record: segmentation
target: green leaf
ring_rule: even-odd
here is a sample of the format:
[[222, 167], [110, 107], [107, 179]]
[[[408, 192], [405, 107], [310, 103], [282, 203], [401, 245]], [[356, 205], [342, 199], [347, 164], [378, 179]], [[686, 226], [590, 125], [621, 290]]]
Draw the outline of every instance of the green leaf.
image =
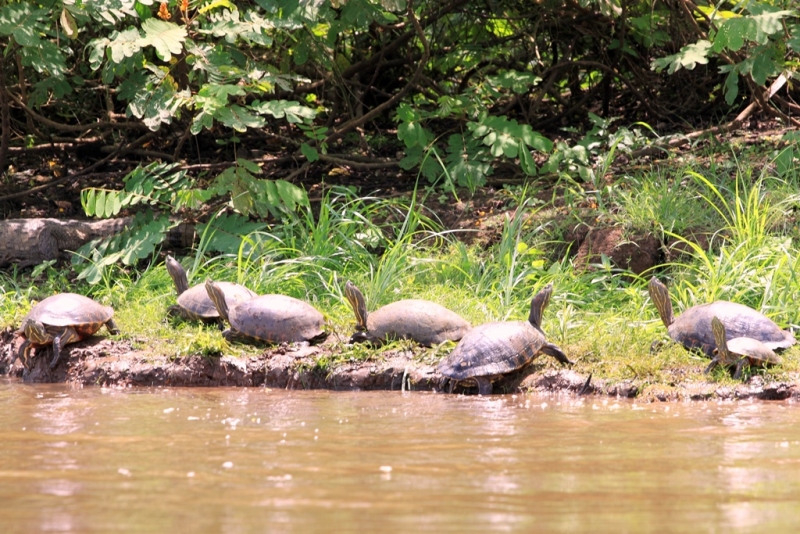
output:
[[419, 121], [421, 118], [416, 110], [407, 104], [401, 104], [398, 108], [397, 112], [397, 116], [400, 121], [405, 122]]
[[[199, 235], [208, 236], [205, 245], [205, 250], [216, 251], [225, 254], [234, 254], [238, 253], [243, 237], [248, 235], [254, 232], [261, 231], [267, 228], [267, 224], [262, 222], [253, 222], [242, 216], [237, 214], [225, 214], [223, 213], [207, 223], [197, 225], [197, 230]], [[211, 226], [207, 233], [206, 226]]]
[[155, 250], [155, 249], [164, 239], [166, 232], [175, 223], [171, 223], [167, 215], [162, 215], [138, 227], [134, 230], [126, 230], [123, 234], [125, 237], [120, 259], [126, 265], [132, 265], [141, 259], [149, 257]]
[[217, 120], [226, 126], [240, 132], [245, 132], [249, 128], [261, 128], [265, 123], [264, 119], [254, 114], [250, 113], [248, 109], [238, 105], [232, 105], [229, 107], [225, 107], [218, 109], [214, 115]]
[[535, 162], [530, 152], [526, 149], [522, 149], [520, 152], [520, 166], [525, 173], [530, 176], [535, 176], [537, 171], [536, 167]]
[[105, 218], [111, 218], [115, 213], [115, 208], [117, 213], [118, 213], [121, 208], [121, 204], [119, 198], [119, 194], [115, 191], [107, 191], [106, 196], [104, 210], [103, 214], [100, 215]]
[[671, 74], [683, 67], [689, 70], [694, 69], [697, 64], [708, 64], [708, 53], [711, 47], [711, 43], [705, 40], [701, 40], [696, 43], [685, 46], [676, 54], [654, 60], [651, 64], [651, 69], [655, 70], [659, 72], [668, 67], [668, 73]]
[[489, 164], [472, 161], [461, 161], [450, 167], [448, 167], [448, 171], [453, 179], [457, 182], [459, 186], [466, 187], [472, 190], [485, 184], [488, 171], [490, 167]]
[[[713, 36], [714, 42], [713, 51], [718, 53], [727, 48], [732, 51], [737, 51], [742, 48], [745, 42], [750, 41], [760, 44], [767, 44], [770, 36], [783, 32], [783, 19], [792, 16], [793, 12], [788, 10], [770, 11], [766, 10], [756, 14], [729, 18], [720, 24], [717, 33]], [[753, 6], [755, 12], [758, 6]]]
[[399, 140], [403, 141], [406, 147], [409, 148], [416, 146], [428, 146], [429, 140], [433, 139], [433, 134], [431, 133], [418, 122], [402, 122], [397, 129], [397, 135]]
[[25, 46], [19, 52], [22, 65], [31, 67], [39, 73], [54, 76], [62, 76], [67, 73], [68, 69], [66, 60], [60, 49], [53, 43], [49, 41], [42, 41], [33, 46]]
[[13, 35], [15, 41], [23, 47], [34, 47], [38, 46], [43, 42], [40, 38], [40, 33], [44, 33], [45, 28], [40, 21], [45, 20], [49, 15], [49, 10], [43, 9], [35, 9], [27, 2], [20, 2], [12, 5], [8, 5], [0, 10], [0, 35]]
[[762, 50], [755, 51], [751, 57], [752, 61], [750, 72], [755, 82], [760, 85], [764, 85], [768, 78], [778, 75], [781, 70], [781, 65], [778, 64], [773, 56], [771, 47], [760, 47]]
[[531, 73], [527, 72], [512, 70], [502, 72], [497, 76], [487, 78], [490, 82], [504, 89], [508, 89], [519, 94], [523, 94], [527, 92], [534, 86], [541, 81], [541, 78]]
[[259, 165], [249, 160], [242, 158], [237, 158], [237, 164], [245, 169], [249, 172], [253, 174], [261, 174], [262, 170]]
[[230, 11], [234, 11], [237, 8], [228, 0], [213, 0], [201, 8], [197, 10], [200, 14], [204, 14], [217, 8], [222, 7], [228, 8]]
[[738, 68], [731, 69], [731, 70], [726, 78], [724, 86], [724, 95], [727, 105], [733, 105], [738, 94], [738, 85], [739, 73]]
[[81, 195], [81, 200], [82, 206], [86, 215], [90, 217], [94, 216], [96, 212], [95, 207], [95, 203], [97, 190], [93, 188], [91, 189], [86, 189], [82, 190]]
[[[140, 38], [140, 34], [138, 30], [134, 28], [129, 29], [112, 36], [111, 40], [107, 45], [111, 52], [111, 59], [116, 63], [120, 63], [126, 58], [131, 57], [141, 49], [143, 45]], [[102, 44], [102, 40], [98, 45]]]
[[310, 146], [306, 143], [302, 143], [300, 148], [301, 152], [306, 158], [310, 162], [315, 162], [319, 160], [319, 154], [316, 149]]
[[78, 32], [78, 27], [76, 22], [73, 16], [66, 8], [62, 8], [62, 11], [59, 20], [64, 33], [69, 39], [76, 39]]
[[98, 217], [103, 217], [105, 212], [106, 192], [103, 190], [98, 190], [95, 200], [95, 206], [94, 211]]
[[157, 56], [163, 61], [168, 62], [172, 58], [172, 54], [180, 54], [183, 49], [183, 43], [187, 35], [185, 27], [170, 22], [159, 20], [155, 18], [150, 18], [141, 25], [145, 33], [145, 37], [141, 38], [140, 42], [143, 46], [152, 45], [156, 50]]
[[296, 124], [308, 123], [316, 117], [317, 113], [314, 109], [303, 105], [295, 101], [278, 100], [276, 101], [269, 101], [265, 102], [255, 101], [251, 107], [256, 112], [260, 114], [269, 114], [276, 118], [286, 118], [289, 123]]
[[306, 192], [301, 188], [287, 181], [278, 179], [274, 181], [279, 196], [284, 205], [291, 211], [294, 211], [298, 205], [305, 206], [309, 205]]

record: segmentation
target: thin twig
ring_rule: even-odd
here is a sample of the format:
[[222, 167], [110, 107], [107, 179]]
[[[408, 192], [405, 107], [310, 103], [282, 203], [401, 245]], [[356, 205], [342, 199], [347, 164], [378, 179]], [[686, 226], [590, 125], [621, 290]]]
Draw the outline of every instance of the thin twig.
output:
[[83, 132], [98, 128], [149, 130], [144, 124], [131, 122], [124, 123], [110, 122], [98, 122], [86, 125], [68, 125], [59, 123], [46, 118], [29, 108], [24, 102], [8, 90], [6, 94], [31, 117], [45, 125], [60, 131], [79, 132]]

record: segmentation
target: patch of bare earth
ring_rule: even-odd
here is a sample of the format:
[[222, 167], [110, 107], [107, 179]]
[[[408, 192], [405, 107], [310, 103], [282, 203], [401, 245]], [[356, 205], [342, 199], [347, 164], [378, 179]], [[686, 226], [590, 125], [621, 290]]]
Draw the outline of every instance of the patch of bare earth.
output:
[[[318, 367], [318, 358], [332, 352], [328, 346], [284, 345], [267, 349], [257, 356], [245, 358], [224, 357], [218, 358], [197, 356], [170, 358], [134, 350], [129, 343], [96, 336], [66, 347], [61, 360], [53, 370], [49, 366], [53, 351], [49, 348], [38, 349], [26, 370], [16, 357], [19, 341], [12, 330], [0, 331], [0, 373], [17, 377], [28, 383], [66, 383], [78, 386], [128, 387], [133, 386], [211, 387], [220, 386], [261, 387], [289, 389], [372, 390], [414, 390], [449, 392], [451, 383], [431, 365], [416, 360], [414, 351], [387, 352], [374, 361], [353, 361], [326, 368]], [[554, 392], [559, 393], [634, 398], [653, 402], [685, 400], [740, 399], [778, 400], [791, 398], [800, 399], [799, 381], [765, 383], [761, 377], [754, 376], [746, 383], [733, 387], [707, 382], [678, 382], [668, 385], [650, 385], [634, 380], [618, 382], [587, 380], [588, 376], [571, 369], [555, 369], [544, 359], [538, 359], [524, 368], [509, 374], [494, 383], [494, 393]], [[458, 383], [453, 393], [477, 393], [477, 388]]]

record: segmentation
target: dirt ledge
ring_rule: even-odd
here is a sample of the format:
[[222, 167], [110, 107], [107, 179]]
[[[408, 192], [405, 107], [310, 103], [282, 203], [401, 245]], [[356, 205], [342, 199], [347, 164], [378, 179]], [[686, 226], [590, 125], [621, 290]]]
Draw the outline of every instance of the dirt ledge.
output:
[[[328, 368], [319, 368], [316, 357], [326, 349], [316, 346], [283, 346], [267, 349], [258, 356], [245, 358], [192, 356], [172, 359], [135, 350], [128, 342], [96, 337], [67, 347], [60, 363], [52, 371], [48, 366], [52, 354], [49, 349], [39, 350], [30, 369], [24, 369], [20, 361], [10, 364], [17, 347], [16, 337], [10, 329], [0, 332], [0, 373], [18, 377], [29, 383], [66, 383], [78, 386], [131, 387], [135, 386], [214, 387], [224, 386], [293, 389], [368, 390], [419, 390], [449, 392], [449, 380], [437, 373], [433, 366], [415, 360], [413, 351], [385, 352], [379, 360], [351, 362]], [[752, 376], [748, 382], [733, 387], [710, 382], [678, 382], [670, 384], [651, 384], [635, 380], [616, 382], [593, 378], [585, 388], [587, 376], [574, 370], [549, 368], [550, 361], [537, 359], [530, 365], [495, 382], [495, 393], [548, 392], [633, 398], [651, 402], [690, 400], [773, 400], [800, 399], [800, 376], [789, 382], [766, 382], [759, 376]], [[477, 389], [458, 386], [455, 393], [476, 393]]]

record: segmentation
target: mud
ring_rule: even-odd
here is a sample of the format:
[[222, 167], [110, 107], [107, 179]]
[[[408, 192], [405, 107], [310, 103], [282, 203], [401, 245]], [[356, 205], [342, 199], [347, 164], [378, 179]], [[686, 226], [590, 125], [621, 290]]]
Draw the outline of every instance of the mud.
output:
[[[421, 362], [413, 350], [386, 352], [373, 361], [355, 361], [334, 365], [320, 364], [329, 361], [334, 349], [328, 346], [286, 345], [266, 349], [259, 355], [245, 358], [192, 356], [180, 358], [169, 358], [136, 350], [127, 341], [116, 341], [97, 336], [66, 347], [61, 360], [54, 369], [48, 368], [52, 353], [49, 348], [39, 349], [31, 359], [27, 370], [16, 357], [18, 339], [10, 329], [0, 332], [0, 373], [17, 377], [28, 383], [67, 383], [75, 386], [132, 387], [138, 386], [205, 387], [262, 387], [288, 389], [371, 390], [415, 390], [450, 392], [450, 381], [436, 371], [434, 366]], [[632, 398], [653, 402], [690, 400], [747, 399], [773, 400], [800, 399], [800, 376], [786, 382], [766, 382], [759, 376], [753, 376], [745, 383], [734, 387], [708, 382], [677, 381], [668, 385], [654, 385], [635, 380], [615, 381], [591, 378], [586, 374], [571, 369], [555, 368], [546, 358], [536, 360], [526, 367], [502, 378], [494, 383], [494, 393], [556, 392], [574, 395], [595, 395]], [[457, 384], [453, 393], [477, 394], [477, 388]]]

